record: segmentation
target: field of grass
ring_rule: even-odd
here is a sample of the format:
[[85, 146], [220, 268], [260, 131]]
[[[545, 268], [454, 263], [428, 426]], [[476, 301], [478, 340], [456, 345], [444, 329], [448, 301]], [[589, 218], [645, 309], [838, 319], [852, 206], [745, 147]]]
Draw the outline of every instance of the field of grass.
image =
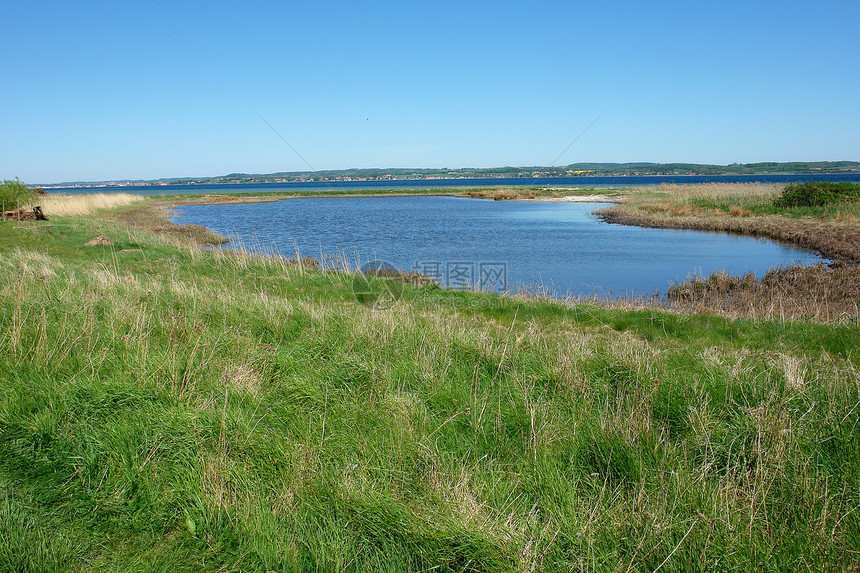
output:
[[[0, 571], [859, 571], [860, 563], [860, 329], [856, 324], [722, 318], [714, 315], [610, 308], [452, 291], [295, 266], [284, 259], [201, 249], [199, 229], [172, 226], [132, 205], [94, 216], [51, 216], [50, 226], [0, 224]], [[356, 295], [369, 287], [399, 294], [384, 305]], [[111, 246], [83, 247], [95, 236], [109, 237]]]

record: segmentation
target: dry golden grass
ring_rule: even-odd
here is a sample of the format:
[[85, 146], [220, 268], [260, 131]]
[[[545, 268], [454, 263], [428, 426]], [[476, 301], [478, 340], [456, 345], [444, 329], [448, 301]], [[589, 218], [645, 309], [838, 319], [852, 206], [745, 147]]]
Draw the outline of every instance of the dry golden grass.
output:
[[783, 188], [783, 184], [747, 183], [706, 183], [693, 185], [681, 185], [671, 184], [659, 186], [658, 192], [665, 195], [674, 203], [686, 203], [703, 199], [723, 203], [723, 202], [736, 204], [740, 202], [747, 204], [771, 204], [776, 197], [780, 194]]
[[100, 210], [128, 206], [144, 199], [143, 196], [126, 193], [96, 193], [80, 195], [46, 195], [41, 200], [41, 206], [46, 216], [77, 216], [94, 214]]
[[735, 205], [736, 206], [731, 206], [729, 213], [732, 216], [738, 216], [747, 217], [752, 215], [752, 211]]

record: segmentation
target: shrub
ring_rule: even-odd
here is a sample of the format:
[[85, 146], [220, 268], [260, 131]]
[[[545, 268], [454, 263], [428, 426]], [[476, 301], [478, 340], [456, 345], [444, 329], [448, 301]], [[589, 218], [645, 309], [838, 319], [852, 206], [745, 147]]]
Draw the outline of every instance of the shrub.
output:
[[0, 206], [4, 200], [7, 209], [14, 209], [19, 200], [21, 206], [27, 205], [34, 201], [37, 195], [35, 191], [31, 189], [25, 184], [16, 178], [15, 180], [4, 180], [0, 187]]
[[773, 204], [778, 207], [821, 206], [850, 202], [860, 199], [860, 185], [848, 182], [819, 182], [808, 181], [789, 184], [785, 188], [781, 196]]

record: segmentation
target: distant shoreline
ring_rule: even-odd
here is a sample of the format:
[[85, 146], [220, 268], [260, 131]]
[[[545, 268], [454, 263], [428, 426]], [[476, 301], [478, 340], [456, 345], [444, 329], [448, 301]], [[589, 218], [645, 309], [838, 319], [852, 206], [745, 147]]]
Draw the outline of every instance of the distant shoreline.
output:
[[412, 181], [489, 180], [506, 180], [544, 178], [566, 178], [585, 179], [589, 178], [664, 177], [729, 177], [792, 176], [796, 175], [827, 176], [860, 175], [860, 161], [801, 161], [797, 162], [777, 162], [735, 163], [723, 165], [675, 162], [667, 163], [645, 162], [582, 162], [561, 166], [540, 166], [467, 168], [359, 168], [306, 171], [288, 171], [269, 173], [244, 173], [236, 172], [220, 176], [198, 177], [178, 177], [143, 179], [116, 179], [93, 181], [69, 181], [40, 185], [49, 188], [85, 186], [161, 186], [191, 184], [287, 184], [385, 182]]
[[378, 179], [315, 181], [270, 182], [210, 182], [145, 184], [120, 182], [89, 184], [59, 184], [42, 186], [48, 192], [82, 193], [97, 190], [108, 192], [133, 192], [145, 195], [203, 194], [219, 192], [232, 193], [258, 192], [267, 190], [296, 192], [315, 191], [353, 191], [417, 189], [441, 189], [487, 187], [588, 187], [610, 188], [615, 187], [652, 186], [663, 184], [727, 183], [787, 183], [806, 180], [847, 181], [860, 182], [860, 173], [821, 174], [795, 173], [788, 174], [732, 175], [660, 175], [612, 176], [524, 177], [427, 178], [386, 180]]

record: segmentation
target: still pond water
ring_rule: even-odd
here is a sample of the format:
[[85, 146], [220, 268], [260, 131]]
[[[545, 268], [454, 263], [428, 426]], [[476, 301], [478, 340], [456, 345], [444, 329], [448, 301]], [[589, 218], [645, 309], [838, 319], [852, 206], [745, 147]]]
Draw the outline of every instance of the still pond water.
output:
[[200, 224], [234, 239], [230, 246], [244, 246], [293, 256], [298, 249], [302, 256], [317, 257], [329, 265], [345, 259], [354, 268], [373, 261], [383, 261], [401, 270], [423, 272], [449, 288], [480, 285], [489, 290], [543, 289], [558, 297], [596, 293], [613, 296], [664, 294], [671, 284], [691, 275], [725, 271], [731, 274], [755, 273], [760, 277], [772, 267], [815, 264], [824, 260], [815, 253], [762, 239], [707, 232], [632, 227], [603, 223], [591, 214], [607, 203], [509, 202], [447, 197], [425, 196], [421, 197], [375, 197], [353, 198], [331, 197], [298, 198], [269, 203], [183, 206], [176, 211], [175, 222]]

